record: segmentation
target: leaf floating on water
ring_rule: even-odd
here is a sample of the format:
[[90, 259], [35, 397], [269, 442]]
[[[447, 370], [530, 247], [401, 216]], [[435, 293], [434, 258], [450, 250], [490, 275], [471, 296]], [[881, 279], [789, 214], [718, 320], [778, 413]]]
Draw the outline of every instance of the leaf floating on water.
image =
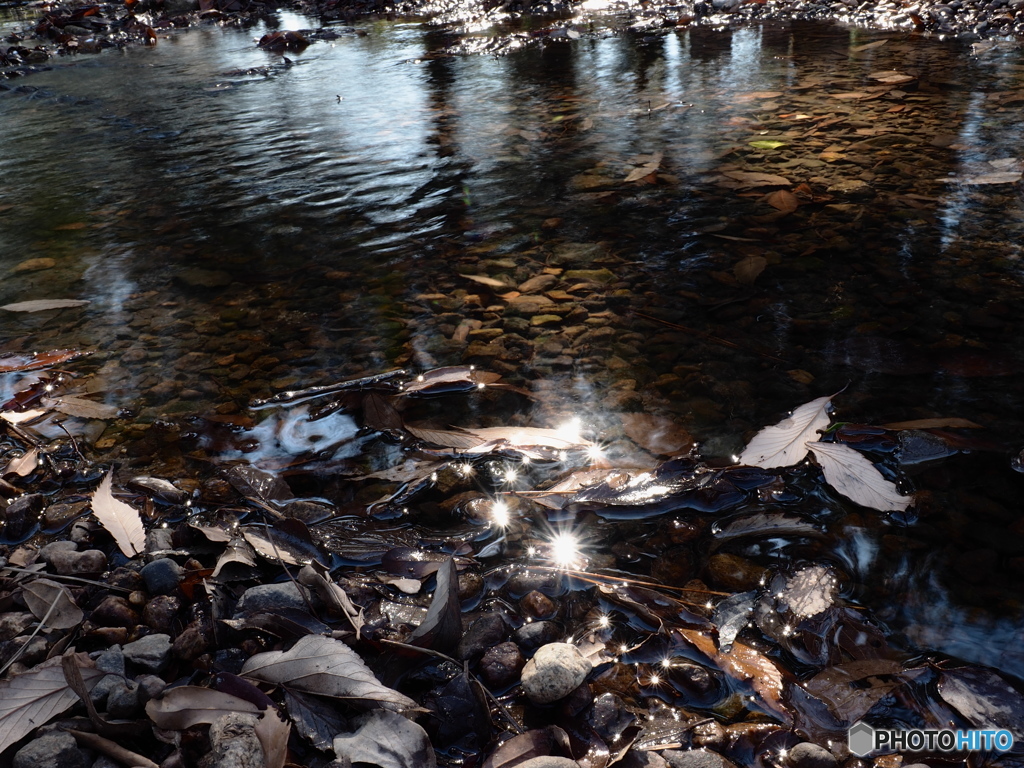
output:
[[811, 618], [819, 615], [835, 604], [838, 582], [833, 572], [827, 567], [820, 565], [813, 565], [801, 569], [789, 578], [780, 597], [776, 597], [776, 604], [780, 610], [788, 610], [798, 619]]
[[[70, 687], [64, 674], [61, 656], [46, 661], [29, 671], [0, 682], [0, 754], [31, 732], [79, 702], [79, 698]], [[90, 666], [91, 662], [83, 654], [74, 656], [80, 663], [82, 676], [87, 688], [91, 689], [106, 674]]]
[[436, 756], [426, 733], [422, 727], [399, 714], [385, 710], [373, 710], [356, 721], [360, 726], [355, 733], [337, 735], [334, 740], [334, 750], [339, 759], [353, 763], [367, 763], [384, 768], [437, 768]]
[[91, 504], [92, 512], [102, 526], [110, 532], [121, 551], [129, 558], [144, 551], [145, 547], [145, 533], [139, 512], [129, 505], [115, 498], [112, 493], [112, 469], [104, 478], [92, 496]]
[[765, 200], [768, 204], [780, 211], [787, 213], [791, 213], [799, 208], [800, 200], [796, 195], [786, 190], [776, 190], [768, 195]]
[[663, 157], [661, 152], [653, 154], [650, 160], [642, 165], [633, 169], [624, 180], [626, 182], [634, 182], [643, 179], [659, 170]]
[[1009, 730], [1015, 735], [1024, 733], [1024, 697], [992, 670], [976, 667], [965, 667], [957, 669], [944, 670], [938, 684], [938, 690], [940, 697], [956, 709], [976, 728], [996, 728]]
[[118, 407], [96, 402], [83, 398], [72, 396], [63, 396], [55, 398], [42, 398], [41, 403], [45, 407], [54, 409], [69, 416], [90, 419], [109, 419], [117, 417], [120, 411]]
[[52, 300], [37, 300], [13, 303], [8, 305], [0, 306], [0, 309], [16, 312], [24, 312], [29, 313], [59, 309], [77, 307], [89, 304], [90, 302], [86, 300], [68, 300], [54, 299]]
[[900, 494], [895, 484], [885, 479], [878, 470], [863, 454], [841, 443], [825, 443], [815, 442], [808, 445], [821, 469], [827, 482], [840, 493], [860, 505], [884, 511], [904, 510], [913, 503], [913, 496], [905, 496]]
[[414, 709], [417, 703], [402, 694], [381, 684], [355, 651], [339, 640], [316, 635], [308, 635], [298, 640], [290, 650], [260, 653], [247, 660], [242, 670], [242, 676], [274, 684], [287, 685], [292, 689], [336, 698], [355, 699], [405, 709]]
[[415, 426], [406, 424], [405, 429], [416, 438], [425, 442], [444, 447], [459, 449], [469, 449], [480, 445], [486, 441], [464, 431], [434, 429]]
[[16, 354], [0, 356], [0, 373], [38, 370], [73, 360], [91, 354], [91, 352], [72, 350], [54, 350], [46, 352], [28, 354]]
[[25, 477], [32, 473], [38, 465], [40, 452], [38, 448], [34, 447], [19, 457], [15, 458], [10, 461], [5, 469], [0, 472], [0, 476], [10, 474], [15, 474], [21, 477]]
[[721, 601], [716, 605], [712, 620], [714, 624], [718, 627], [719, 647], [723, 652], [729, 652], [738, 634], [749, 622], [758, 593], [755, 590], [741, 593], [735, 594]]
[[722, 175], [734, 180], [741, 182], [748, 187], [773, 186], [790, 186], [792, 182], [788, 179], [784, 177], [776, 175], [758, 172], [746, 171], [723, 171]]
[[739, 457], [738, 463], [769, 468], [790, 466], [799, 462], [805, 458], [808, 452], [807, 444], [818, 440], [818, 431], [828, 426], [830, 420], [827, 412], [831, 399], [829, 395], [814, 400], [799, 407], [787, 418], [775, 425], [762, 429], [750, 442]]

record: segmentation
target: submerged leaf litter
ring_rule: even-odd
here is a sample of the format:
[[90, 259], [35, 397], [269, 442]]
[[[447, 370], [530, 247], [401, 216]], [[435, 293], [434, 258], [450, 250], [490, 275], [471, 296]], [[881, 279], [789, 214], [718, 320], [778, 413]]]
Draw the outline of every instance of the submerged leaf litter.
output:
[[[469, 401], [478, 414], [505, 397], [534, 397], [493, 373], [462, 365], [411, 375], [402, 370], [277, 395], [252, 404], [314, 424], [344, 412], [356, 427], [345, 483], [358, 489], [348, 505], [328, 498], [296, 498], [292, 489], [323, 472], [323, 457], [311, 450], [274, 473], [243, 462], [217, 470], [227, 485], [214, 500], [207, 488], [119, 471], [117, 499], [105, 470], [83, 455], [69, 432], [62, 448], [51, 441], [27, 472], [18, 456], [7, 456], [5, 489], [41, 490], [12, 500], [5, 510], [3, 588], [12, 611], [4, 615], [1, 751], [76, 705], [69, 687], [91, 701], [88, 717], [60, 721], [71, 742], [138, 764], [219, 764], [231, 749], [251, 749], [266, 766], [366, 763], [387, 768], [438, 765], [516, 766], [538, 755], [560, 755], [578, 766], [685, 764], [688, 755], [720, 765], [864, 765], [846, 751], [846, 730], [860, 720], [878, 727], [1014, 729], [1024, 708], [1024, 696], [995, 671], [927, 652], [890, 631], [856, 600], [841, 563], [812, 556], [808, 544], [831, 536], [855, 515], [907, 516], [927, 508], [927, 493], [906, 474], [917, 458], [904, 438], [915, 433], [955, 446], [958, 420], [891, 430], [830, 422], [831, 398], [817, 398], [753, 437], [738, 460], [762, 466], [709, 466], [687, 438], [666, 443], [646, 430], [635, 434], [631, 453], [610, 452], [580, 417], [555, 427], [443, 425]], [[62, 417], [53, 407], [30, 407], [26, 394], [3, 405], [9, 438], [24, 453], [43, 448], [42, 425]], [[8, 369], [30, 369], [74, 356], [64, 351], [6, 360]], [[70, 541], [41, 541], [36, 516], [54, 531], [70, 526]], [[71, 373], [42, 372], [48, 391], [73, 386]], [[872, 758], [879, 768], [922, 757], [889, 753]], [[944, 763], [978, 760], [979, 754], [925, 754]], [[775, 553], [767, 566], [744, 555], [760, 548]], [[577, 664], [569, 679], [543, 669]], [[835, 482], [833, 463], [844, 469], [845, 482]]]

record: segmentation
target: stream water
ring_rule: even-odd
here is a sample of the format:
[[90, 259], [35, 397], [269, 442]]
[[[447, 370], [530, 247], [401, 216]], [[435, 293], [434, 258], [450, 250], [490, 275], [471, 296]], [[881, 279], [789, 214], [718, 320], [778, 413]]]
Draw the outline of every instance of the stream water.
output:
[[[458, 414], [478, 427], [520, 422], [549, 427], [574, 414], [611, 445], [625, 445], [619, 415], [647, 411], [693, 435], [703, 456], [729, 458], [758, 429], [808, 400], [836, 392], [837, 419], [875, 425], [925, 418], [972, 420], [985, 429], [923, 434], [903, 452], [923, 501], [908, 519], [826, 502], [831, 535], [823, 540], [732, 545], [735, 554], [756, 560], [826, 558], [845, 570], [853, 593], [897, 630], [924, 646], [1024, 676], [1020, 590], [1024, 583], [1023, 484], [1010, 459], [1022, 446], [1024, 266], [1021, 262], [1024, 57], [1012, 43], [965, 44], [807, 24], [733, 30], [698, 28], [590, 37], [587, 24], [565, 25], [581, 38], [529, 46], [502, 57], [445, 55], [452, 36], [425, 23], [373, 22], [283, 59], [253, 44], [267, 30], [203, 27], [161, 39], [156, 46], [55, 60], [46, 71], [0, 83], [0, 304], [42, 299], [83, 299], [86, 306], [36, 313], [0, 312], [0, 353], [76, 347], [94, 353], [73, 367], [91, 397], [131, 412], [111, 422], [82, 420], [77, 427], [101, 455], [171, 479], [209, 472], [207, 461], [248, 461], [272, 468], [313, 449], [336, 455], [341, 418], [313, 428], [247, 409], [250, 398], [392, 369], [474, 363], [535, 394]], [[282, 13], [280, 29], [315, 28], [314, 20]], [[7, 398], [21, 385], [8, 373], [0, 391]], [[538, 290], [518, 286], [545, 273]]]

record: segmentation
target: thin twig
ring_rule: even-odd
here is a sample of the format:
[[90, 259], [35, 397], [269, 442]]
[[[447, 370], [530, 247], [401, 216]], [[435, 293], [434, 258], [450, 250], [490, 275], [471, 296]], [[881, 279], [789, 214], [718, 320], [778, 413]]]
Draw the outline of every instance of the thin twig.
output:
[[60, 580], [81, 583], [99, 587], [113, 591], [130, 594], [133, 590], [103, 583], [103, 582], [67, 575], [49, 573], [7, 565], [0, 568], [0, 574], [4, 571], [9, 571], [34, 575], [60, 581]]
[[102, 753], [124, 765], [136, 768], [159, 768], [158, 764], [143, 756], [131, 751], [111, 740], [97, 734], [70, 729], [66, 730], [74, 737], [78, 743]]
[[27, 639], [18, 649], [12, 657], [0, 670], [0, 675], [3, 675], [8, 669], [23, 653], [28, 647], [30, 643], [42, 629], [57, 605], [63, 594], [59, 592], [54, 599], [46, 613], [30, 636]]
[[[622, 577], [618, 577], [604, 574], [592, 574], [562, 567], [538, 565], [530, 565], [529, 568], [540, 569], [564, 573], [600, 586], [601, 585], [621, 584], [627, 586], [638, 586], [660, 590], [673, 591], [683, 593], [698, 592], [704, 594], [727, 597], [734, 593], [687, 587], [680, 587]], [[598, 580], [603, 579], [607, 581]]]

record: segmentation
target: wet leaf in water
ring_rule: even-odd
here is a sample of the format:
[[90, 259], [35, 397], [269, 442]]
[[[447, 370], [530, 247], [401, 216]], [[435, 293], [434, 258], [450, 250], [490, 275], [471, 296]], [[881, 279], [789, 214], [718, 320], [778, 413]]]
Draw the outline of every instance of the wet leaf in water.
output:
[[900, 677], [903, 665], [890, 659], [868, 659], [830, 666], [802, 684], [804, 689], [827, 704], [833, 715], [845, 725], [849, 725], [861, 719], [884, 697], [906, 683]]
[[723, 171], [722, 175], [734, 180], [740, 182], [746, 187], [779, 186], [787, 186], [791, 185], [791, 181], [781, 176], [758, 172], [757, 171]]
[[708, 657], [725, 673], [738, 681], [749, 684], [771, 711], [778, 715], [787, 723], [791, 722], [791, 714], [783, 702], [785, 684], [782, 670], [770, 659], [755, 649], [736, 640], [728, 652], [719, 651], [710, 637], [700, 631], [683, 628], [673, 629], [674, 634], [680, 635]]
[[336, 735], [347, 730], [347, 722], [332, 704], [316, 697], [295, 691], [283, 686], [285, 697], [285, 707], [299, 734], [309, 740], [317, 749], [327, 752], [333, 751], [333, 740]]
[[[0, 754], [34, 730], [78, 703], [79, 699], [68, 683], [64, 673], [62, 657], [54, 657], [28, 671], [0, 681]], [[74, 658], [87, 689], [91, 690], [105, 674], [96, 668], [85, 654], [76, 654]]]
[[370, 392], [365, 395], [363, 402], [364, 423], [367, 427], [380, 431], [400, 431], [403, 427], [403, 422], [399, 413], [391, 403], [387, 397], [375, 392]]
[[[211, 577], [230, 580], [234, 577], [236, 568], [239, 572], [236, 578], [244, 579], [252, 576], [251, 568], [257, 567], [253, 549], [242, 537], [236, 537], [230, 540], [225, 550], [218, 559]], [[225, 568], [228, 568], [228, 572], [224, 573]]]
[[383, 567], [391, 574], [399, 576], [421, 579], [437, 571], [443, 563], [451, 560], [450, 556], [439, 552], [408, 547], [396, 547], [385, 553], [382, 562]]
[[656, 455], [669, 456], [678, 453], [688, 452], [694, 445], [693, 438], [686, 430], [669, 418], [646, 413], [624, 413], [619, 415], [624, 432], [634, 443]]
[[59, 309], [77, 307], [89, 304], [90, 302], [86, 300], [68, 300], [55, 299], [51, 300], [37, 300], [21, 302], [0, 306], [0, 309], [15, 312], [24, 312], [29, 313]]
[[968, 177], [961, 177], [953, 179], [942, 179], [948, 183], [954, 183], [958, 182], [967, 185], [991, 185], [1014, 184], [1020, 182], [1023, 174], [1019, 171], [1006, 171], [989, 173]]
[[405, 424], [404, 429], [418, 439], [431, 444], [444, 447], [466, 450], [480, 445], [486, 441], [470, 433], [456, 430], [446, 430], [427, 428]]
[[438, 566], [436, 573], [436, 589], [425, 619], [413, 632], [410, 636], [409, 642], [422, 647], [445, 652], [455, 648], [462, 636], [461, 609], [458, 594], [458, 578], [454, 559], [450, 557]]
[[70, 416], [89, 419], [109, 419], [117, 417], [120, 411], [118, 407], [96, 402], [83, 398], [65, 395], [57, 398], [43, 397], [40, 402], [44, 407], [53, 409]]
[[383, 768], [437, 768], [436, 756], [425, 731], [419, 725], [396, 713], [385, 710], [374, 710], [354, 721], [359, 727], [355, 733], [337, 735], [334, 740], [334, 750], [339, 759], [348, 760], [354, 763], [366, 763]]
[[914, 502], [913, 495], [905, 496], [900, 494], [895, 484], [885, 479], [878, 470], [863, 454], [843, 444], [814, 442], [808, 444], [828, 483], [841, 494], [858, 504], [883, 511], [904, 510]]
[[776, 190], [768, 195], [765, 199], [768, 204], [780, 211], [791, 213], [797, 210], [800, 204], [799, 198], [794, 194], [787, 190]]
[[993, 728], [1006, 729], [1015, 735], [1024, 733], [1024, 696], [992, 670], [979, 667], [964, 667], [943, 670], [938, 683], [938, 694], [965, 717], [976, 728]]
[[807, 443], [818, 440], [818, 431], [828, 426], [829, 422], [828, 410], [831, 398], [826, 396], [807, 403], [794, 410], [790, 416], [777, 424], [761, 430], [750, 442], [739, 457], [738, 463], [770, 468], [790, 466], [801, 461], [807, 456], [808, 450]]
[[848, 51], [856, 53], [874, 49], [885, 45], [889, 42], [887, 38], [869, 43], [850, 47]]
[[463, 274], [462, 277], [486, 286], [505, 290], [516, 287], [511, 281], [507, 282], [496, 278], [482, 275], [477, 275]]
[[752, 614], [755, 600], [758, 594], [755, 590], [735, 594], [719, 602], [715, 607], [712, 622], [718, 627], [719, 647], [723, 652], [729, 652], [737, 635], [748, 623]]
[[308, 635], [298, 640], [289, 651], [274, 651], [257, 654], [246, 661], [242, 670], [242, 676], [274, 684], [286, 685], [298, 691], [337, 698], [352, 699], [405, 709], [415, 709], [416, 703], [404, 695], [381, 684], [357, 654], [341, 641], [317, 635]]
[[569, 754], [568, 736], [562, 729], [555, 726], [548, 726], [544, 728], [531, 730], [519, 734], [500, 744], [484, 763], [482, 768], [514, 768], [530, 758]]
[[746, 257], [736, 264], [733, 269], [733, 273], [737, 281], [743, 285], [753, 285], [759, 275], [763, 272], [767, 265], [767, 261], [764, 257], [752, 255]]
[[290, 488], [284, 480], [277, 475], [249, 465], [236, 465], [227, 470], [226, 477], [233, 487], [244, 497], [269, 502], [292, 500], [294, 496]]
[[122, 553], [129, 558], [145, 551], [145, 533], [139, 512], [128, 504], [117, 499], [113, 495], [111, 485], [113, 472], [109, 471], [92, 495], [91, 508], [93, 514], [104, 528], [110, 532]]
[[279, 561], [294, 565], [299, 565], [314, 562], [323, 562], [326, 558], [313, 541], [305, 524], [295, 519], [284, 519], [271, 526], [247, 526], [242, 532], [245, 539], [260, 555], [273, 561]]
[[22, 589], [24, 600], [29, 609], [46, 627], [54, 629], [69, 629], [81, 623], [84, 617], [82, 609], [78, 607], [67, 588], [49, 579], [41, 578], [24, 585]]
[[775, 150], [787, 146], [787, 143], [783, 141], [773, 140], [757, 140], [749, 142], [749, 145], [755, 148], [763, 150]]
[[774, 512], [763, 512], [748, 514], [716, 522], [713, 528], [714, 539], [712, 550], [724, 543], [739, 538], [752, 536], [763, 537], [808, 536], [822, 536], [824, 532], [820, 525], [790, 513]]
[[33, 447], [21, 456], [13, 459], [9, 462], [5, 469], [0, 472], [0, 476], [10, 474], [15, 474], [21, 477], [25, 477], [32, 473], [38, 465], [40, 452], [38, 448]]
[[485, 387], [500, 380], [500, 374], [478, 370], [470, 366], [453, 366], [434, 369], [425, 372], [403, 385], [402, 392], [406, 394], [435, 395], [469, 391]]
[[838, 582], [836, 576], [828, 567], [821, 565], [813, 565], [800, 569], [788, 578], [782, 591], [773, 595], [777, 611], [791, 614], [796, 619], [812, 618], [826, 611], [835, 604]]
[[478, 682], [470, 678], [468, 671], [464, 670], [441, 687], [427, 694], [423, 700], [424, 707], [431, 710], [437, 722], [435, 745], [438, 749], [456, 747], [463, 750], [478, 751], [491, 740], [491, 719], [487, 702]]
[[27, 354], [17, 354], [0, 356], [0, 373], [37, 370], [64, 363], [93, 353], [76, 350], [54, 350], [46, 352]]

